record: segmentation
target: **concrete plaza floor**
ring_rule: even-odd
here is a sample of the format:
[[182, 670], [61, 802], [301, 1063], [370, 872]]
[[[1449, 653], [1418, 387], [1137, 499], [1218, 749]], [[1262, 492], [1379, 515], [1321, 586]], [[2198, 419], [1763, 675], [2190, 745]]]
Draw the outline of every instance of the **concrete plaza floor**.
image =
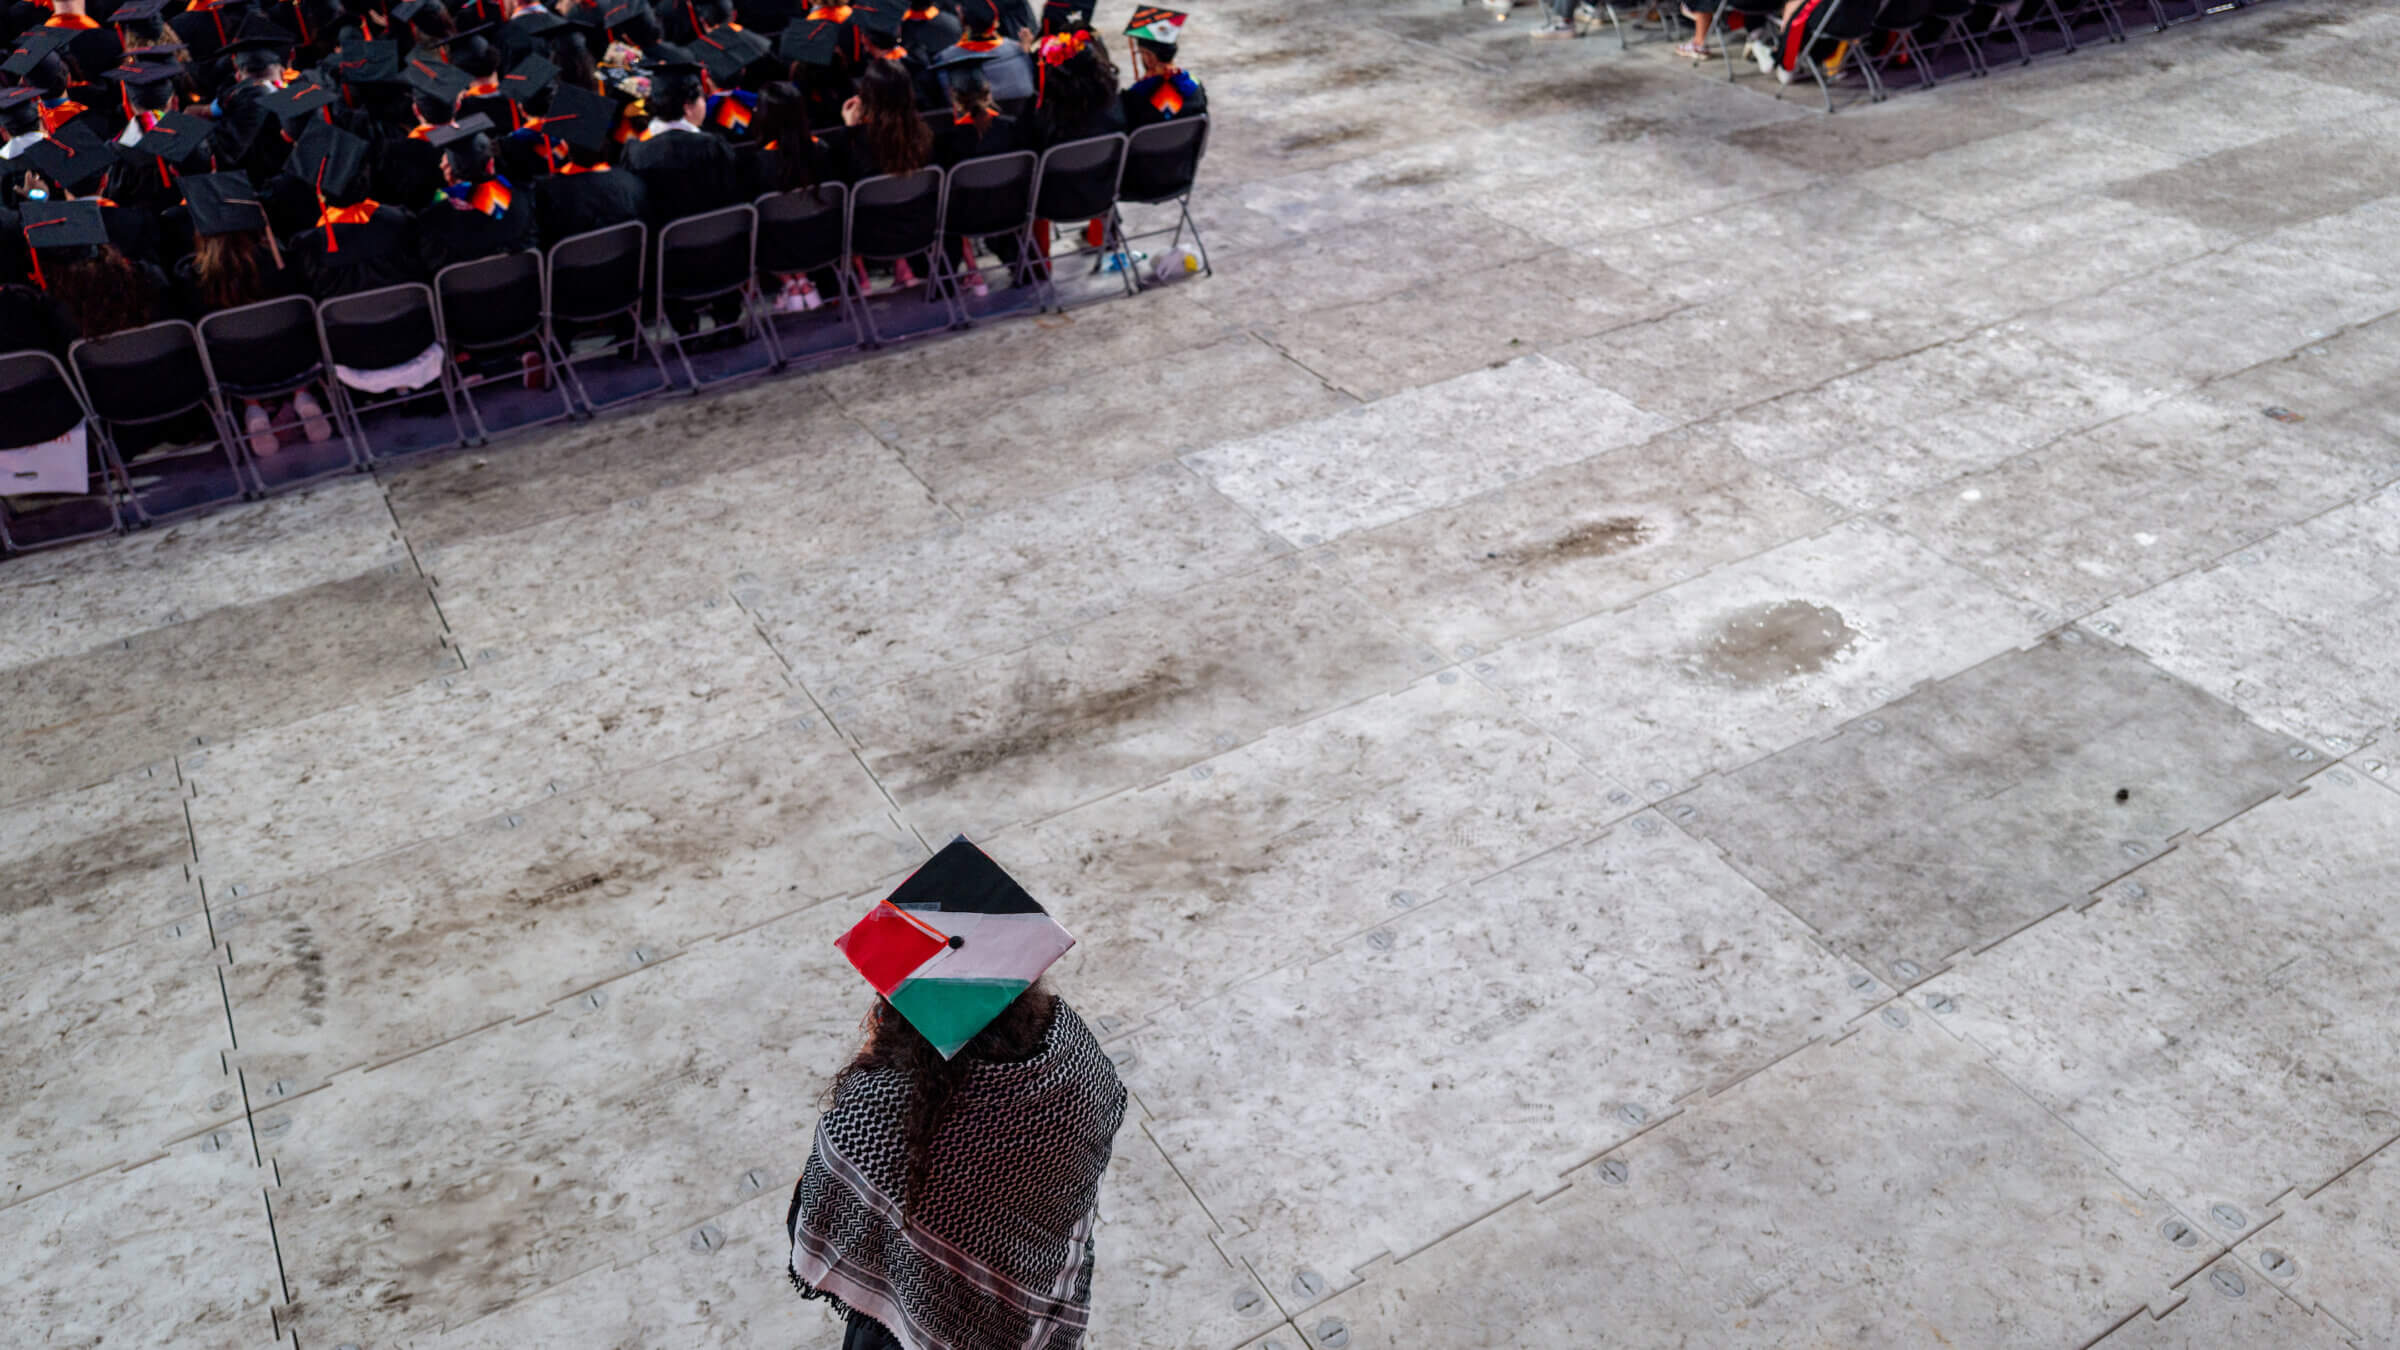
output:
[[1831, 117], [1611, 40], [1541, 44], [1450, 0], [1249, 1], [1199, 12], [1186, 45], [1222, 119], [1202, 199], [1219, 275], [1058, 319], [1019, 322], [0, 567], [0, 1120], [0, 1338], [15, 1346], [832, 1347], [839, 1332], [785, 1286], [780, 1226], [822, 1085], [854, 1046], [866, 995], [829, 943], [934, 843], [973, 834], [1082, 937], [1055, 982], [1103, 1032], [1136, 1098], [1105, 1189], [1094, 1347], [2393, 1347], [2400, 1334], [2400, 123], [2392, 7], [2292, 0]]

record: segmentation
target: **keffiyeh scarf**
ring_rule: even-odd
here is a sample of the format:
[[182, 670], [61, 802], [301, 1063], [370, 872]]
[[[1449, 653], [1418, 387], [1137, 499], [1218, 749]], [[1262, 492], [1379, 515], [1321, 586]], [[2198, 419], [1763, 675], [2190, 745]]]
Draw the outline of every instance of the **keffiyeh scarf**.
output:
[[1084, 1021], [1061, 999], [1040, 1051], [1019, 1063], [972, 1062], [941, 1117], [917, 1211], [903, 1221], [898, 1204], [907, 1169], [903, 1124], [911, 1087], [897, 1071], [856, 1074], [821, 1120], [786, 1222], [793, 1246], [788, 1274], [802, 1293], [876, 1318], [909, 1350], [1072, 1350], [1081, 1345], [1088, 1319], [1096, 1196], [1125, 1107], [1127, 1093]]

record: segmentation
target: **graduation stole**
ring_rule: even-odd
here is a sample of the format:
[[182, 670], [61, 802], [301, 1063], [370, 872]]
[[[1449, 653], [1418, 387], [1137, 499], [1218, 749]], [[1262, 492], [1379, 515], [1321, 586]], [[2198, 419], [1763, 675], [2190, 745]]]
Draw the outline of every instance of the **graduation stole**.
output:
[[940, 11], [937, 5], [929, 4], [925, 6], [905, 9], [902, 16], [903, 22], [923, 22], [933, 20], [939, 16]]
[[1171, 118], [1179, 114], [1184, 108], [1184, 93], [1180, 84], [1188, 79], [1180, 70], [1172, 70], [1157, 78], [1157, 87], [1148, 94], [1148, 103], [1164, 117]]
[[737, 90], [719, 96], [709, 119], [712, 124], [734, 134], [739, 134], [747, 130], [752, 121], [757, 95], [746, 91]]
[[496, 76], [486, 80], [478, 80], [472, 83], [461, 97], [487, 97], [499, 93], [500, 80]]
[[502, 176], [495, 174], [492, 178], [473, 184], [452, 184], [444, 190], [456, 202], [495, 219], [504, 219], [513, 199], [512, 185]]
[[588, 173], [607, 172], [613, 167], [605, 162], [588, 166], [576, 164], [570, 160], [557, 168], [556, 172], [562, 176], [569, 176]]
[[38, 110], [45, 133], [54, 136], [62, 126], [87, 110], [85, 106], [70, 99], [63, 98], [54, 104], [44, 103]]
[[340, 251], [334, 226], [366, 224], [379, 207], [379, 203], [369, 199], [347, 207], [324, 206], [316, 224], [325, 230], [328, 254]]
[[853, 11], [849, 4], [834, 3], [814, 5], [804, 16], [808, 22], [847, 22]]
[[995, 51], [1002, 43], [1003, 39], [995, 33], [986, 36], [962, 38], [956, 45], [959, 50], [977, 53]]

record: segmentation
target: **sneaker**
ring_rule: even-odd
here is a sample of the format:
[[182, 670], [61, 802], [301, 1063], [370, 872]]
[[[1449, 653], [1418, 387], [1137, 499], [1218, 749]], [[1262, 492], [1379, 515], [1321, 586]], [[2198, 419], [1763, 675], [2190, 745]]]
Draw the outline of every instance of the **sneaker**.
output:
[[1711, 54], [1706, 48], [1694, 41], [1685, 41], [1676, 45], [1674, 49], [1675, 54], [1697, 61], [1706, 60]]
[[1599, 11], [1590, 3], [1577, 3], [1574, 8], [1571, 17], [1572, 22], [1579, 35], [1586, 34], [1596, 30], [1602, 26], [1603, 18]]
[[324, 414], [324, 409], [307, 389], [302, 389], [293, 396], [293, 410], [301, 419], [306, 439], [312, 443], [322, 443], [331, 437], [333, 429]]
[[893, 264], [893, 289], [897, 290], [913, 288], [919, 284], [919, 280], [908, 262], [904, 258]]
[[1772, 74], [1777, 67], [1775, 55], [1771, 45], [1758, 36], [1754, 36], [1745, 44], [1744, 55], [1757, 64], [1763, 74]]
[[255, 403], [246, 405], [245, 426], [249, 434], [248, 445], [253, 454], [259, 456], [271, 455], [281, 448], [279, 439], [272, 429], [272, 420], [264, 407]]
[[1777, 65], [1772, 68], [1779, 84], [1788, 85], [1794, 81], [1795, 71]]
[[1580, 35], [1576, 27], [1569, 21], [1554, 17], [1535, 29], [1530, 36], [1537, 40], [1575, 39]]

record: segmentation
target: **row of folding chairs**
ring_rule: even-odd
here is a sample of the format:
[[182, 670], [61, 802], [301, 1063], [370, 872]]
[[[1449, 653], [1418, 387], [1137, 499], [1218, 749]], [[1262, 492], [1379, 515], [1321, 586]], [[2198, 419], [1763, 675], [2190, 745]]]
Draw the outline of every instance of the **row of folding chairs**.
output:
[[[2029, 65], [2039, 55], [2072, 53], [2092, 41], [2121, 42], [2130, 34], [2127, 13], [2136, 0], [1825, 0], [1807, 16], [1796, 73], [1808, 76], [1824, 99], [1827, 113], [1835, 111], [1834, 87], [1844, 70], [1854, 71], [1869, 100], [1883, 101], [1899, 77], [1922, 89], [1938, 83], [1937, 66], [1949, 61], [1971, 76], [1988, 74], [1995, 59]], [[1739, 42], [1727, 26], [1727, 19], [1740, 16], [1747, 34], [1762, 31], [1769, 16], [1781, 12], [1782, 0], [1717, 0], [1711, 34], [1730, 82], [1740, 72]], [[2256, 0], [2141, 0], [2155, 30], [2260, 2]], [[1835, 49], [1846, 53], [1838, 69], [1827, 58]]]
[[[0, 356], [0, 404], [16, 412], [4, 434], [11, 444], [38, 445], [84, 427], [96, 489], [81, 496], [0, 501], [0, 551], [17, 552], [181, 517], [214, 506], [602, 410], [675, 389], [688, 391], [1009, 314], [1064, 307], [1061, 274], [1080, 267], [1104, 295], [1140, 289], [1133, 244], [1157, 234], [1179, 249], [1187, 232], [1201, 268], [1209, 267], [1189, 199], [1208, 136], [1207, 118], [1198, 118], [898, 175], [796, 189], [649, 229], [637, 221], [565, 239], [550, 248], [456, 263], [424, 282], [325, 299], [290, 297], [76, 342], [63, 362], [39, 350]], [[773, 303], [782, 278], [811, 277], [823, 303], [805, 311]], [[1173, 222], [1142, 235], [1129, 231], [1121, 206], [1172, 208]], [[917, 269], [911, 286], [872, 287], [870, 271], [906, 263]], [[990, 287], [978, 243], [997, 256], [1008, 286]], [[1059, 228], [1090, 222], [1089, 241]]]

